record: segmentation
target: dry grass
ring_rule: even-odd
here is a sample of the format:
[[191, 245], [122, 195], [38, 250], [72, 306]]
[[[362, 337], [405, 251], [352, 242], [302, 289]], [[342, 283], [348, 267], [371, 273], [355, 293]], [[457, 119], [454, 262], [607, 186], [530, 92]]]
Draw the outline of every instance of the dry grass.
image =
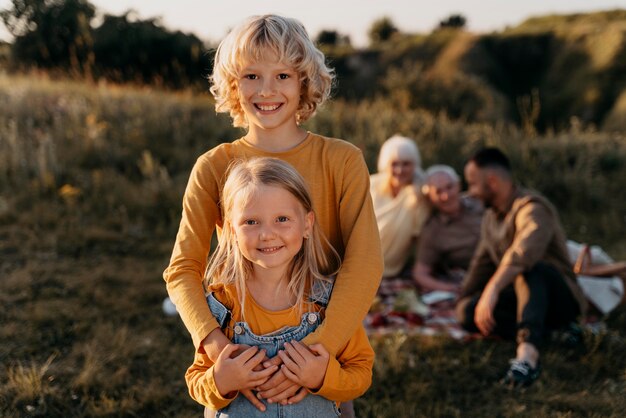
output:
[[15, 401], [20, 402], [34, 402], [44, 398], [46, 394], [50, 392], [49, 383], [45, 376], [55, 356], [51, 355], [43, 364], [32, 363], [25, 365], [21, 362], [17, 362], [14, 366], [10, 366], [6, 372], [7, 380], [5, 391], [14, 396]]
[[[167, 264], [180, 213], [180, 198], [194, 158], [220, 140], [237, 136], [224, 119], [216, 117], [208, 100], [150, 91], [54, 83], [47, 80], [0, 79], [0, 334], [0, 417], [96, 417], [199, 416], [202, 409], [188, 398], [182, 375], [194, 356], [191, 342], [179, 319], [163, 316], [160, 303], [167, 294], [160, 274]], [[355, 403], [361, 417], [470, 416], [527, 416], [538, 417], [621, 416], [626, 405], [625, 310], [618, 311], [607, 320], [608, 330], [598, 335], [587, 335], [584, 346], [570, 351], [551, 345], [544, 350], [545, 372], [536, 386], [523, 393], [510, 393], [495, 384], [514, 349], [510, 343], [478, 340], [465, 344], [443, 338], [401, 336], [373, 341], [378, 354], [373, 387]], [[362, 149], [371, 168], [381, 141], [397, 131], [416, 138], [426, 163], [445, 162], [460, 168], [466, 156], [476, 147], [487, 143], [504, 147], [511, 155], [523, 181], [546, 192], [561, 208], [570, 237], [600, 244], [616, 257], [626, 257], [625, 202], [615, 200], [626, 181], [626, 147], [624, 136], [573, 128], [563, 133], [530, 138], [512, 127], [462, 123], [421, 111], [410, 111], [382, 99], [351, 105], [340, 101], [330, 105], [306, 126], [325, 135], [349, 138]]]

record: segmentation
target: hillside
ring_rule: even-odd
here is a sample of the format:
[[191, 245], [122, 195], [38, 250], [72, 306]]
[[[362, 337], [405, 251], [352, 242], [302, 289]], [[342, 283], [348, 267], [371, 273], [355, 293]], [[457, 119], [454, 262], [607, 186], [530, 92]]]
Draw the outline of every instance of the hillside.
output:
[[596, 13], [537, 17], [529, 19], [517, 26], [489, 34], [473, 34], [457, 29], [442, 29], [423, 36], [401, 34], [372, 49], [331, 55], [340, 79], [338, 95], [351, 99], [360, 99], [381, 94], [390, 96], [412, 108], [425, 108], [434, 112], [445, 111], [450, 117], [478, 121], [494, 122], [506, 120], [542, 130], [568, 128], [574, 117], [579, 123], [615, 130], [626, 130], [626, 115], [622, 105], [626, 89], [626, 9]]
[[[181, 198], [193, 161], [208, 148], [241, 135], [223, 115], [216, 115], [209, 97], [151, 89], [52, 81], [45, 78], [0, 76], [0, 328], [0, 417], [198, 417], [203, 409], [188, 397], [183, 376], [193, 357], [193, 346], [179, 318], [163, 316], [160, 304], [167, 293], [161, 275], [168, 261], [181, 213]], [[626, 402], [626, 306], [608, 316], [605, 328], [585, 332], [583, 345], [571, 349], [552, 342], [542, 353], [544, 368], [540, 381], [526, 391], [510, 391], [497, 384], [515, 343], [486, 339], [461, 342], [444, 337], [395, 335], [371, 338], [377, 355], [372, 387], [354, 403], [358, 416], [366, 418], [395, 417], [622, 417]], [[528, 136], [517, 128], [455, 121], [420, 110], [399, 110], [388, 100], [380, 99], [353, 104], [338, 100], [324, 108], [306, 127], [318, 133], [347, 139], [362, 149], [369, 166], [373, 168], [381, 141], [398, 131], [416, 139], [426, 165], [439, 161], [459, 168], [470, 151], [484, 144], [501, 146], [511, 156], [518, 178], [543, 192], [559, 207], [569, 238], [599, 244], [616, 258], [626, 259], [625, 200], [617, 199], [626, 183], [626, 143], [624, 135], [572, 128], [557, 135]]]

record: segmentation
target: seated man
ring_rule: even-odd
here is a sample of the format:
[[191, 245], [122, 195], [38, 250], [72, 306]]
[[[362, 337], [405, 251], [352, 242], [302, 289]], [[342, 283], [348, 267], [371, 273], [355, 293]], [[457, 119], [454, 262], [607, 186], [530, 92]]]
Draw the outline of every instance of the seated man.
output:
[[461, 297], [457, 305], [457, 316], [462, 326], [471, 331], [479, 331], [486, 336], [492, 334], [511, 338], [516, 337], [517, 345], [516, 358], [512, 362], [502, 382], [513, 387], [530, 385], [539, 375], [539, 348], [547, 330], [566, 326], [586, 311], [586, 300], [577, 284], [568, 256], [565, 237], [555, 208], [543, 197], [532, 191], [521, 189], [514, 183], [508, 158], [497, 148], [485, 148], [472, 155], [465, 167], [465, 175], [470, 194], [482, 200], [486, 208], [481, 229], [481, 238], [462, 286]]
[[479, 239], [483, 208], [480, 202], [468, 196], [460, 195], [461, 186], [459, 177], [452, 167], [444, 165], [434, 165], [427, 170], [425, 184], [422, 190], [429, 200], [434, 210], [422, 230], [418, 245], [417, 260], [413, 272], [413, 278], [422, 291], [429, 291], [438, 290], [458, 293], [462, 279], [467, 269]]

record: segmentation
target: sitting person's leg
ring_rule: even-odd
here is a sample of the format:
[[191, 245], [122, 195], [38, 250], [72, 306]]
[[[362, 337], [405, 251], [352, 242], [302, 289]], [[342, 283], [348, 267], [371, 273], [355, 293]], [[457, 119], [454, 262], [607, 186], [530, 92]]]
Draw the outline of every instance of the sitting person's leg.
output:
[[[495, 308], [493, 313], [496, 324], [491, 335], [496, 335], [506, 339], [514, 339], [516, 335], [517, 325], [516, 307], [517, 305], [515, 292], [513, 286], [507, 286], [500, 294]], [[474, 320], [475, 310], [476, 306], [481, 295], [477, 294], [472, 296], [461, 299], [456, 306], [456, 313], [459, 324], [466, 330], [472, 332], [480, 332], [477, 327]]]
[[547, 332], [567, 325], [576, 319], [580, 312], [578, 304], [561, 273], [549, 264], [541, 261], [515, 280], [515, 290], [518, 307], [518, 330], [517, 339], [518, 343], [527, 342], [538, 348], [543, 341]]
[[537, 379], [540, 371], [539, 362], [539, 349], [545, 337], [546, 331], [564, 326], [575, 320], [579, 312], [579, 307], [563, 276], [551, 265], [543, 262], [539, 262], [529, 270], [516, 278], [514, 285], [517, 302], [517, 322], [518, 322], [516, 359], [512, 362], [503, 380], [505, 384], [513, 386], [527, 386]]

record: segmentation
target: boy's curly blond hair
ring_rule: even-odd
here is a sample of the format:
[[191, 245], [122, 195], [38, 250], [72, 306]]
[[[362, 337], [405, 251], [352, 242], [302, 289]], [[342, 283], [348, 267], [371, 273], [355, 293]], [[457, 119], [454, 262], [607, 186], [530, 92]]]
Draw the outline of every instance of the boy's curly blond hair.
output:
[[211, 83], [210, 91], [216, 99], [216, 112], [230, 112], [235, 127], [248, 127], [248, 122], [239, 100], [237, 84], [242, 66], [251, 61], [257, 61], [270, 54], [277, 56], [280, 62], [292, 67], [298, 74], [301, 82], [301, 95], [296, 117], [298, 123], [304, 122], [314, 114], [317, 108], [329, 97], [334, 76], [333, 70], [326, 66], [324, 55], [312, 42], [302, 24], [295, 19], [274, 15], [252, 16], [235, 28], [225, 37], [218, 47], [215, 56], [213, 73], [209, 79]]

